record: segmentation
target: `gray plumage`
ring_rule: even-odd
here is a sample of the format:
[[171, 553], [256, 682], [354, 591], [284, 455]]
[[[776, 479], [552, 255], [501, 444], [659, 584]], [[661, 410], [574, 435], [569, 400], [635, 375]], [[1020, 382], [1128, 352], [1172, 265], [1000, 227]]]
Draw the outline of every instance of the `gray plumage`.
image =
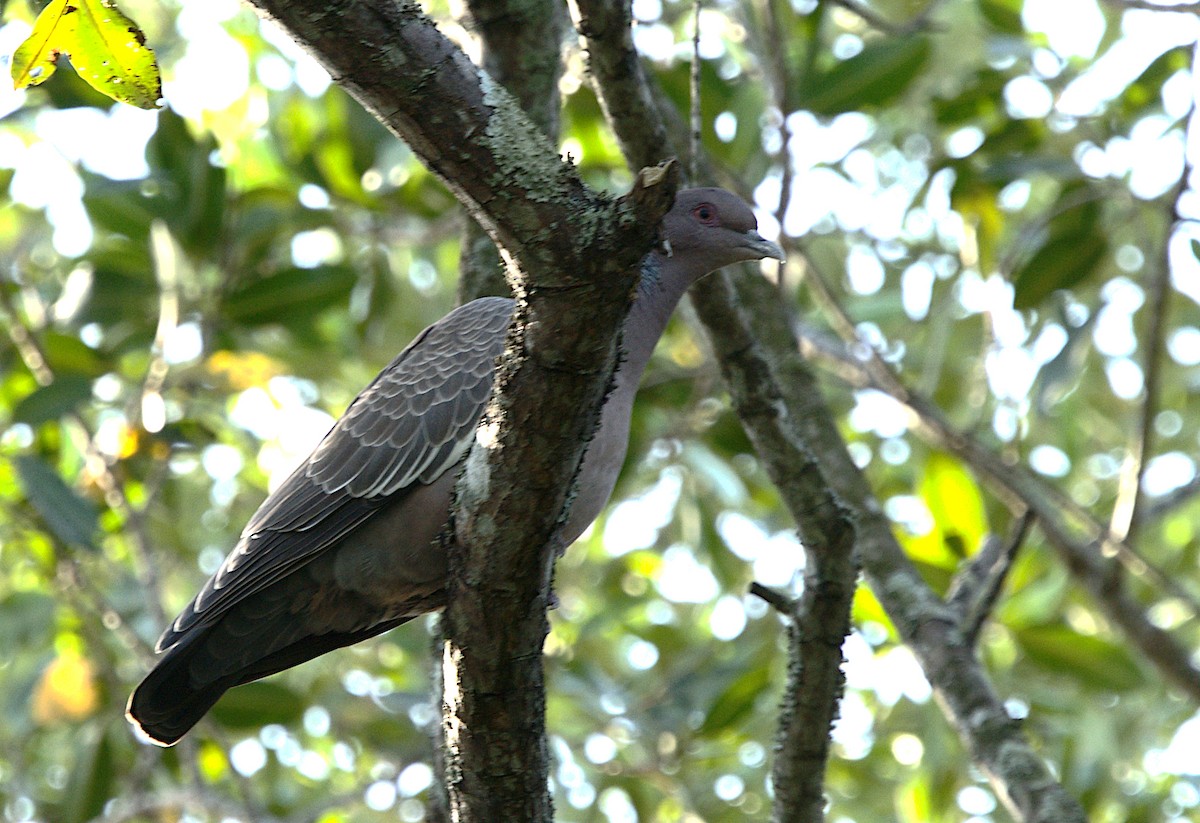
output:
[[[198, 721], [224, 691], [382, 632], [443, 605], [446, 558], [435, 540], [448, 518], [453, 486], [491, 390], [495, 361], [502, 352], [514, 301], [493, 296], [465, 304], [425, 330], [357, 397], [312, 454], [259, 507], [221, 567], [158, 640], [157, 650], [165, 654], [129, 698], [128, 718], [157, 744], [171, 745]], [[759, 237], [750, 207], [721, 188], [682, 191], [664, 221], [664, 248], [645, 257], [638, 295], [622, 330], [622, 359], [579, 473], [578, 492], [561, 534], [563, 547], [574, 541], [598, 515], [611, 493], [625, 455], [633, 399], [644, 368], [676, 304], [689, 285], [705, 274], [732, 262], [783, 256], [778, 246]]]

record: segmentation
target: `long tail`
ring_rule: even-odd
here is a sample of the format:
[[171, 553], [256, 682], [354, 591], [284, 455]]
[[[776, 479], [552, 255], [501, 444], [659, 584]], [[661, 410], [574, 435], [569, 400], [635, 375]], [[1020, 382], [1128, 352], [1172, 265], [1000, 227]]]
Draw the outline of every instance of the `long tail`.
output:
[[213, 630], [197, 630], [170, 648], [131, 695], [127, 705], [126, 716], [154, 745], [172, 746], [200, 720], [227, 690], [294, 666], [337, 648], [356, 643], [408, 621], [412, 617], [404, 617], [375, 625], [361, 631], [306, 636], [227, 674], [206, 677], [204, 659], [220, 653], [209, 647]]

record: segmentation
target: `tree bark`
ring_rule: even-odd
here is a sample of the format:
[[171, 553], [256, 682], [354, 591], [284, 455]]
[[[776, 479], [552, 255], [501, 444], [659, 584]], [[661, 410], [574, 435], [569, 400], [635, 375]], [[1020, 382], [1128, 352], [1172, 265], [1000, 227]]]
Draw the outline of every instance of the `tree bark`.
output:
[[618, 328], [628, 309], [640, 261], [653, 243], [659, 222], [673, 201], [678, 174], [674, 166], [643, 173], [629, 196], [615, 202], [590, 191], [508, 93], [447, 40], [413, 2], [253, 0], [255, 5], [311, 51], [353, 96], [411, 147], [500, 245], [518, 304], [491, 400], [459, 483], [451, 546], [443, 672], [447, 699], [447, 776], [453, 820], [549, 820], [551, 813], [544, 728], [541, 649], [546, 629], [547, 587], [562, 513], [615, 366]]
[[[698, 282], [690, 292], [700, 318], [711, 336], [739, 417], [798, 524], [811, 522], [811, 511], [821, 511], [829, 494], [849, 511], [857, 532], [856, 549], [874, 590], [904, 638], [917, 655], [947, 717], [959, 732], [974, 761], [986, 772], [1010, 810], [1022, 821], [1085, 821], [1081, 807], [1056, 780], [995, 693], [972, 648], [965, 641], [955, 615], [925, 583], [894, 538], [889, 524], [862, 473], [854, 466], [808, 366], [799, 355], [787, 313], [769, 285], [750, 277], [735, 280], [720, 273]], [[627, 87], [628, 77], [608, 77], [605, 66], [627, 66], [637, 60], [633, 54], [590, 63], [599, 96], [610, 99], [606, 106], [628, 161], [633, 167], [671, 151], [670, 145], [646, 137], [668, 132], [651, 103], [658, 98], [639, 67], [634, 72], [643, 87], [634, 94]], [[589, 41], [589, 52], [600, 48], [633, 49], [618, 29], [630, 20], [621, 0], [578, 0], [582, 29], [604, 33], [604, 40]], [[618, 99], [644, 101], [622, 115]], [[795, 466], [816, 466], [806, 477]], [[777, 815], [788, 816], [791, 810], [776, 810]], [[611, 22], [622, 13], [624, 23]], [[795, 478], [797, 482], [780, 482], [780, 478]]]
[[[557, 142], [561, 101], [558, 86], [562, 71], [561, 47], [567, 24], [565, 9], [557, 0], [468, 0], [467, 4], [473, 29], [482, 43], [483, 69], [512, 93], [533, 124], [553, 141]], [[458, 294], [460, 304], [484, 295], [509, 295], [499, 252], [480, 224], [468, 218], [463, 231]]]

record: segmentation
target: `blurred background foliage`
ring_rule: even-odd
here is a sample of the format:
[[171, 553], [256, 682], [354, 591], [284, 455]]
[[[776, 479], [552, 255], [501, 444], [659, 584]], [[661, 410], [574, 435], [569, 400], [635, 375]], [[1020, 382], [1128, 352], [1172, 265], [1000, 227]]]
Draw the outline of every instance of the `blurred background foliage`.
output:
[[[230, 694], [180, 747], [166, 752], [136, 743], [121, 717], [127, 693], [146, 669], [155, 636], [215, 568], [265, 493], [309, 450], [362, 386], [419, 330], [453, 306], [463, 216], [443, 187], [280, 32], [232, 1], [124, 0], [162, 61], [167, 109], [151, 114], [111, 104], [67, 70], [30, 92], [0, 92], [0, 505], [0, 812], [6, 820], [421, 820], [429, 791], [431, 622], [416, 623]], [[953, 423], [1108, 523], [1149, 407], [1145, 469], [1130, 538], [1142, 555], [1188, 592], [1200, 589], [1196, 459], [1200, 444], [1200, 264], [1195, 260], [1200, 202], [1184, 183], [1198, 19], [1085, 0], [712, 1], [701, 12], [703, 146], [796, 252], [777, 280], [802, 336], [835, 351], [833, 327], [803, 281], [820, 275], [870, 344]], [[787, 645], [779, 617], [745, 592], [752, 579], [795, 593], [803, 552], [724, 396], [704, 339], [684, 309], [659, 348], [636, 408], [630, 458], [610, 511], [560, 562], [547, 663], [557, 811], [562, 821], [765, 819], [770, 810], [769, 763]], [[1200, 802], [1200, 714], [1124, 638], [1033, 529], [981, 641], [981, 655], [1012, 712], [1095, 821], [1193, 820]], [[828, 777], [831, 820], [982, 821], [1010, 819], [933, 703], [924, 676], [869, 590], [860, 590], [846, 652], [847, 687]], [[939, 592], [986, 535], [1012, 530], [1013, 512], [959, 461], [928, 445], [911, 415], [883, 393], [854, 389], [831, 356], [825, 395], [909, 552]], [[617, 192], [630, 181], [571, 41], [565, 47], [563, 146], [591, 184]], [[635, 0], [636, 40], [669, 98], [686, 110], [691, 4]], [[1152, 621], [1196, 648], [1196, 616], [1186, 599], [1131, 580]], [[29, 32], [35, 3], [2, 2], [1, 55]], [[447, 33], [474, 48], [459, 6], [429, 3]]]

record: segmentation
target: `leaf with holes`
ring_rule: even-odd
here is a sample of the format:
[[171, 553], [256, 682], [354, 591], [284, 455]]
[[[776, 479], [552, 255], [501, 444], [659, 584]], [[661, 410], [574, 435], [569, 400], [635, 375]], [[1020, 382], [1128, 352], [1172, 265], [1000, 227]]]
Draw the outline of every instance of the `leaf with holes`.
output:
[[11, 63], [11, 74], [16, 90], [41, 84], [53, 74], [60, 56], [67, 55], [81, 78], [94, 88], [115, 100], [146, 109], [157, 108], [161, 92], [160, 74], [153, 51], [145, 45], [144, 35], [136, 25], [108, 0], [53, 0], [39, 14], [32, 33], [15, 51]]
[[52, 0], [40, 13], [30, 35], [17, 47], [12, 56], [10, 69], [15, 89], [21, 89], [41, 84], [55, 72], [60, 53], [64, 50], [61, 46], [65, 31], [69, 26], [68, 19], [74, 12], [74, 7], [68, 5], [68, 0]]

